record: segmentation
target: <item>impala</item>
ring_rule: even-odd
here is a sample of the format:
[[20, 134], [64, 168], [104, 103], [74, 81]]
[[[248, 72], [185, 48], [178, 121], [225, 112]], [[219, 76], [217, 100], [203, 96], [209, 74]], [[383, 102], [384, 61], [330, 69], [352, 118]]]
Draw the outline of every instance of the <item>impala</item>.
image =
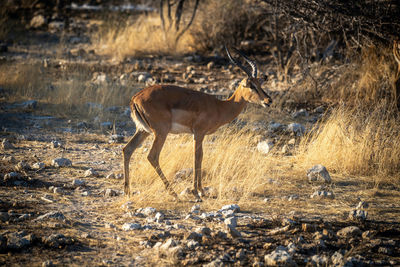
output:
[[131, 114], [137, 129], [134, 135], [123, 149], [124, 175], [125, 179], [124, 186], [125, 195], [130, 196], [130, 181], [129, 164], [132, 153], [150, 134], [154, 134], [154, 141], [147, 157], [148, 160], [172, 195], [177, 198], [176, 194], [170, 185], [159, 165], [159, 155], [168, 134], [191, 133], [194, 137], [194, 176], [192, 192], [197, 201], [201, 201], [199, 194], [204, 196], [201, 180], [201, 169], [203, 154], [202, 142], [205, 136], [214, 132], [220, 127], [236, 118], [248, 102], [259, 104], [267, 108], [272, 102], [271, 97], [260, 87], [264, 79], [257, 79], [257, 69], [256, 64], [240, 51], [235, 49], [238, 54], [242, 56], [251, 68], [247, 68], [231, 56], [229, 50], [225, 47], [228, 56], [231, 62], [246, 73], [247, 77], [242, 80], [233, 94], [229, 99], [222, 101], [211, 95], [172, 85], [156, 85], [145, 88], [132, 97], [130, 102]]

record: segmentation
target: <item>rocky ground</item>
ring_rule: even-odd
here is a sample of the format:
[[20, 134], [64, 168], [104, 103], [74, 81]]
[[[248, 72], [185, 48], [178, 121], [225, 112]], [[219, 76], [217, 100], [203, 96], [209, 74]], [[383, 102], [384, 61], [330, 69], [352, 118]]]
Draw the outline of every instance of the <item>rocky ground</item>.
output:
[[[126, 106], [104, 107], [96, 103], [87, 103], [87, 109], [98, 109], [118, 115], [118, 122], [107, 121], [104, 117], [91, 119], [69, 118], [52, 113], [44, 103], [34, 101], [11, 101], [5, 87], [0, 89], [0, 117], [2, 142], [0, 148], [0, 264], [9, 266], [22, 265], [46, 266], [59, 265], [134, 265], [196, 265], [219, 266], [228, 265], [277, 266], [384, 266], [400, 264], [400, 205], [392, 199], [398, 199], [398, 188], [388, 186], [384, 194], [372, 196], [368, 203], [354, 199], [353, 192], [372, 186], [359, 183], [343, 183], [333, 180], [323, 166], [316, 166], [305, 175], [304, 184], [316, 181], [333, 184], [341, 195], [337, 196], [322, 186], [310, 196], [291, 194], [279, 202], [265, 199], [263, 209], [241, 207], [234, 203], [211, 210], [207, 205], [187, 201], [156, 207], [142, 206], [129, 200], [122, 192], [121, 151], [127, 137], [134, 132], [134, 126], [130, 121]], [[119, 65], [96, 54], [88, 48], [88, 37], [84, 35], [96, 23], [88, 23], [78, 18], [69, 22], [70, 32], [63, 36], [67, 41], [60, 57], [57, 46], [64, 25], [54, 19], [53, 24], [37, 19], [31, 26], [38, 29], [29, 43], [16, 43], [2, 46], [1, 63], [11, 65], [26, 60], [37, 61], [45, 68], [56, 73], [67, 71], [69, 66], [83, 64], [94, 73], [89, 82], [98, 85], [114, 83], [123, 86], [132, 83], [143, 86], [158, 82], [186, 84], [197, 90], [225, 95], [235, 86], [236, 72], [224, 65], [226, 61], [218, 57], [203, 58], [197, 55], [188, 55], [180, 59], [168, 57], [128, 61]], [[293, 124], [270, 123], [266, 127], [278, 141], [283, 128], [288, 140], [303, 134], [309, 124], [315, 123], [324, 109], [310, 106], [303, 110], [291, 109], [284, 111], [275, 110], [272, 116], [288, 116]], [[356, 203], [350, 212], [325, 216], [324, 205], [336, 197], [344, 207]], [[293, 206], [302, 205], [311, 199], [318, 203], [321, 213], [315, 212], [310, 216], [297, 211]], [[272, 145], [268, 140], [257, 143], [257, 149], [262, 153], [267, 153]], [[280, 212], [266, 212], [269, 208], [274, 209], [274, 205], [281, 205]], [[282, 147], [282, 154], [288, 153], [288, 147]], [[122, 135], [110, 135], [116, 129]]]

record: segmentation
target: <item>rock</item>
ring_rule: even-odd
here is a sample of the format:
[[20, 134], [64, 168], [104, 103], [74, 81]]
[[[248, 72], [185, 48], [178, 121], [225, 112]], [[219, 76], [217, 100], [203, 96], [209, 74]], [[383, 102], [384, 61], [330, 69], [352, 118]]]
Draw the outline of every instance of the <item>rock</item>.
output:
[[63, 190], [62, 189], [58, 187], [54, 187], [53, 189], [53, 193], [58, 194], [62, 194], [63, 192]]
[[192, 213], [196, 211], [200, 211], [200, 205], [198, 204], [196, 204], [192, 206], [191, 211]]
[[32, 166], [32, 169], [37, 170], [43, 169], [45, 168], [45, 164], [42, 162], [36, 162], [38, 163], [34, 163]]
[[357, 206], [356, 209], [358, 210], [362, 209], [366, 209], [370, 206], [369, 205], [368, 203], [364, 201], [360, 201]]
[[226, 225], [231, 227], [236, 228], [237, 224], [237, 217], [233, 216], [234, 217], [229, 217], [224, 220], [224, 222]]
[[211, 234], [211, 229], [207, 227], [200, 227], [196, 229], [196, 232], [202, 235], [210, 236]]
[[193, 196], [191, 188], [188, 187], [184, 189], [179, 195], [182, 197], [189, 197]]
[[237, 227], [233, 227], [233, 226], [229, 224], [227, 225], [226, 226], [227, 234], [228, 234], [233, 238], [241, 238], [242, 236], [240, 232], [235, 228]]
[[112, 197], [117, 196], [119, 195], [117, 191], [109, 188], [105, 190], [105, 194], [104, 192], [105, 197]]
[[189, 240], [186, 245], [187, 245], [187, 248], [192, 250], [199, 246], [200, 245], [199, 242], [198, 242], [194, 240]]
[[152, 78], [151, 74], [144, 72], [140, 74], [137, 77], [137, 81], [140, 83], [145, 83], [149, 81], [149, 79], [153, 79]]
[[47, 260], [42, 263], [42, 267], [51, 267], [55, 266], [51, 260]]
[[297, 266], [297, 264], [293, 261], [292, 257], [286, 250], [286, 248], [280, 246], [277, 248], [271, 253], [264, 256], [264, 260], [266, 265], [269, 266]]
[[80, 186], [85, 185], [86, 182], [82, 180], [78, 179], [74, 179], [72, 182], [72, 186]]
[[65, 245], [70, 245], [74, 242], [73, 241], [70, 237], [67, 237], [62, 234], [58, 233], [59, 234], [52, 234], [46, 237], [44, 237], [43, 236], [42, 241], [47, 247], [54, 248], [61, 248], [67, 246]]
[[25, 248], [31, 245], [31, 239], [33, 239], [29, 237], [25, 231], [21, 231], [19, 232], [7, 234], [7, 248], [10, 250], [20, 250]]
[[330, 260], [326, 257], [328, 256], [320, 255], [315, 255], [311, 257], [311, 261], [310, 262], [312, 266], [322, 267], [324, 266], [328, 266], [328, 261]]
[[297, 111], [293, 113], [292, 112], [292, 116], [293, 118], [304, 117], [308, 117], [309, 115], [309, 114], [305, 109], [301, 109]]
[[186, 179], [190, 177], [191, 175], [192, 177], [193, 172], [193, 168], [185, 168], [187, 169], [183, 169], [177, 172], [176, 173], [174, 177], [174, 180], [178, 182]]
[[0, 145], [0, 148], [3, 150], [14, 149], [14, 147], [7, 139], [3, 139]]
[[54, 148], [61, 148], [62, 146], [62, 144], [58, 141], [52, 141], [51, 143], [51, 147]]
[[297, 123], [292, 123], [287, 126], [287, 131], [290, 133], [294, 134], [296, 136], [300, 136], [304, 135], [305, 131], [305, 127], [301, 124]]
[[71, 166], [72, 164], [71, 160], [70, 160], [66, 158], [57, 158], [52, 160], [52, 166], [57, 167], [64, 167]]
[[160, 223], [164, 220], [165, 216], [163, 213], [159, 212], [157, 212], [155, 216], [155, 219], [157, 223]]
[[21, 177], [20, 173], [16, 172], [9, 172], [11, 173], [7, 173], [4, 175], [4, 179], [5, 181], [10, 180], [15, 180], [21, 178]]
[[30, 27], [33, 28], [38, 28], [42, 27], [47, 23], [47, 19], [42, 15], [37, 15], [33, 17], [30, 22]]
[[84, 176], [85, 177], [98, 177], [99, 175], [99, 173], [92, 168], [89, 168], [89, 169], [85, 171]]
[[29, 164], [25, 161], [21, 161], [15, 166], [15, 170], [19, 171], [30, 170], [31, 168]]
[[53, 33], [62, 31], [64, 29], [65, 23], [61, 21], [53, 21], [49, 23], [48, 26], [49, 31]]
[[297, 194], [293, 194], [293, 195], [288, 196], [287, 200], [289, 201], [298, 200], [299, 198], [299, 196]]
[[203, 190], [206, 197], [211, 198], [217, 198], [218, 196], [218, 191], [213, 187], [204, 187]]
[[224, 205], [219, 211], [220, 212], [228, 210], [232, 210], [235, 213], [240, 212], [240, 207], [236, 204], [232, 204], [228, 205]]
[[36, 108], [37, 106], [37, 101], [35, 100], [30, 100], [26, 101], [22, 103], [21, 104], [22, 108], [26, 109], [27, 110], [31, 110]]
[[275, 133], [283, 130], [284, 129], [284, 125], [281, 124], [276, 122], [271, 121], [268, 125], [267, 128], [269, 132]]
[[0, 221], [5, 222], [9, 220], [9, 216], [8, 212], [0, 212]]
[[193, 232], [189, 233], [185, 239], [188, 240], [194, 240], [198, 242], [201, 242], [202, 238], [202, 234], [196, 232]]
[[342, 254], [337, 251], [331, 256], [331, 261], [334, 266], [343, 266], [344, 258]]
[[213, 61], [210, 61], [207, 65], [207, 69], [210, 70], [213, 68], [214, 68], [215, 64]]
[[264, 154], [268, 154], [274, 146], [274, 143], [271, 141], [262, 141], [257, 144], [257, 150], [262, 153]]
[[112, 229], [117, 227], [112, 223], [108, 222], [107, 222], [104, 224], [104, 227], [107, 229]]
[[150, 216], [156, 213], [158, 211], [154, 208], [150, 207], [145, 207], [147, 208], [141, 208], [135, 211], [138, 213], [142, 213], [147, 216]]
[[334, 199], [334, 195], [333, 192], [327, 191], [316, 191], [309, 197], [317, 199], [326, 199], [324, 198], [330, 199]]
[[52, 211], [54, 212], [49, 212], [36, 218], [34, 221], [36, 222], [41, 221], [46, 221], [52, 219], [63, 221], [67, 220], [66, 219], [62, 212]]
[[1, 159], [4, 161], [8, 163], [16, 163], [16, 159], [12, 156], [5, 156]]
[[126, 223], [122, 226], [122, 230], [127, 231], [136, 230], [140, 230], [142, 228], [141, 225], [142, 224], [136, 223]]
[[167, 250], [173, 247], [176, 247], [178, 244], [178, 242], [171, 238], [169, 239], [163, 244], [159, 247], [159, 248], [163, 250]]
[[351, 237], [360, 236], [362, 234], [360, 229], [356, 226], [350, 226], [343, 228], [337, 232], [337, 235], [340, 237], [344, 237], [348, 238]]
[[312, 111], [315, 113], [324, 113], [325, 112], [325, 108], [322, 106], [320, 106], [316, 108]]
[[107, 175], [106, 178], [107, 179], [115, 179], [116, 177], [114, 173], [111, 173]]
[[123, 143], [124, 141], [124, 136], [122, 135], [115, 134], [111, 135], [108, 142], [111, 143]]
[[323, 165], [318, 164], [318, 165], [313, 166], [311, 169], [307, 170], [307, 176], [310, 182], [317, 181], [319, 181], [327, 183], [331, 183], [331, 179], [330, 175], [327, 170]]
[[367, 219], [368, 213], [369, 212], [365, 212], [367, 211], [356, 209], [358, 210], [351, 210], [349, 213], [349, 218], [350, 220], [361, 221], [365, 221]]
[[110, 81], [109, 77], [104, 73], [94, 73], [93, 77], [92, 82], [99, 85], [103, 85], [109, 83]]

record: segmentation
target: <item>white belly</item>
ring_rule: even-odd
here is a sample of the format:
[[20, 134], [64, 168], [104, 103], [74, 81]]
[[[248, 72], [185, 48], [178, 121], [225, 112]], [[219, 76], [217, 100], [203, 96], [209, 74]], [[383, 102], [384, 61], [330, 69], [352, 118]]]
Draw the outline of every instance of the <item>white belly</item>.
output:
[[192, 133], [192, 132], [191, 128], [188, 127], [184, 125], [177, 123], [172, 123], [170, 133], [174, 134], [185, 133]]

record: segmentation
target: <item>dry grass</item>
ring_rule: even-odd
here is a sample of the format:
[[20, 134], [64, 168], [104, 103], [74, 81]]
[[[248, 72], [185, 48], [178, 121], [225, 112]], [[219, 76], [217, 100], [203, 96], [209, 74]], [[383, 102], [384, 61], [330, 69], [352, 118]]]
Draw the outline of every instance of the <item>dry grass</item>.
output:
[[356, 175], [377, 176], [381, 178], [391, 176], [398, 177], [400, 162], [400, 131], [398, 119], [385, 110], [386, 105], [382, 104], [372, 108], [367, 109], [361, 108], [352, 108], [340, 107], [333, 111], [322, 125], [318, 125], [316, 129], [305, 138], [303, 140], [297, 153], [297, 157], [299, 161], [307, 162], [307, 164], [324, 164], [330, 169], [345, 175]]

